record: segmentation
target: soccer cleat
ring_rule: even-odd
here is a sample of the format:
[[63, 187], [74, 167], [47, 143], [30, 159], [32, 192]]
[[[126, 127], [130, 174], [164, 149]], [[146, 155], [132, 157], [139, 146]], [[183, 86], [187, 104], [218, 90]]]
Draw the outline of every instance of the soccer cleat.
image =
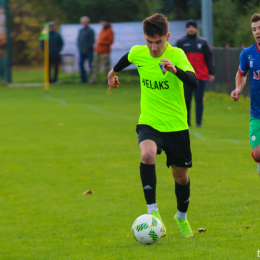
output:
[[260, 163], [258, 163], [258, 172], [260, 178]]
[[174, 217], [174, 219], [178, 226], [180, 232], [182, 237], [188, 238], [193, 236], [193, 233], [190, 226], [188, 221], [187, 218], [186, 218], [182, 220], [178, 219], [177, 216], [177, 212]]
[[161, 217], [159, 213], [159, 210], [155, 211], [153, 210], [150, 214], [158, 218], [161, 222], [163, 227], [162, 236], [160, 237], [165, 237], [166, 235], [166, 228], [163, 222], [162, 221]]

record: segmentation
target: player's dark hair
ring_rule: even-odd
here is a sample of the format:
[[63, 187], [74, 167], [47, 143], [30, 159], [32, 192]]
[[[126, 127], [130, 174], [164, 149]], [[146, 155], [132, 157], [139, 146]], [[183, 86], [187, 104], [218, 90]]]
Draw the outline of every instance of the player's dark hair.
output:
[[259, 21], [260, 21], [260, 14], [255, 13], [250, 19], [252, 24], [253, 23]]
[[156, 14], [158, 13], [146, 18], [143, 22], [143, 28], [144, 34], [150, 36], [150, 37], [154, 37], [157, 35], [161, 37], [167, 35], [169, 26], [169, 23], [166, 17], [162, 14]]

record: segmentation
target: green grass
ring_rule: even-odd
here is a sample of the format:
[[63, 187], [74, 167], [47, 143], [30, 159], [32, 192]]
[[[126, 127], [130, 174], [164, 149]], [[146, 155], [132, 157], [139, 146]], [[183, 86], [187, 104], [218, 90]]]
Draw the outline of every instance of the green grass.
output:
[[[144, 246], [136, 242], [131, 235], [131, 226], [136, 217], [147, 212], [140, 181], [139, 172], [140, 157], [135, 129], [140, 110], [139, 105], [140, 91], [137, 77], [131, 76], [132, 82], [126, 82], [130, 75], [122, 73], [120, 78], [121, 87], [110, 94], [107, 93], [107, 86], [101, 84], [93, 85], [71, 84], [51, 85], [50, 98], [46, 99], [42, 88], [14, 88], [0, 87], [0, 134], [1, 138], [0, 155], [0, 260], [21, 259], [65, 260], [72, 259], [194, 259], [257, 259], [257, 251], [260, 247], [259, 238], [259, 179], [256, 166], [250, 155], [249, 130], [249, 111], [250, 101], [241, 99], [237, 104], [225, 95], [207, 92], [205, 96], [205, 111], [203, 128], [191, 127], [191, 143], [193, 155], [193, 167], [190, 171], [191, 187], [191, 197], [188, 218], [195, 235], [192, 239], [182, 239], [173, 220], [176, 209], [176, 201], [174, 191], [174, 183], [170, 171], [165, 164], [165, 155], [158, 156], [156, 164], [158, 185], [157, 190], [157, 200], [161, 215], [167, 227], [167, 236], [153, 246]], [[88, 189], [93, 189], [94, 195], [81, 195]], [[197, 233], [197, 228], [206, 228], [206, 233]], [[18, 83], [19, 75], [15, 75]]]

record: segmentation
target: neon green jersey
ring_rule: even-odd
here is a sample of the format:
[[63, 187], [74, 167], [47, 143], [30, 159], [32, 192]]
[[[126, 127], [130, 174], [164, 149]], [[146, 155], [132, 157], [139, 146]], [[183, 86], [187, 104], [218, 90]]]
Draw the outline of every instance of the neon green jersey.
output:
[[184, 94], [183, 82], [175, 75], [167, 70], [164, 75], [164, 69], [160, 60], [164, 58], [170, 61], [171, 63], [184, 71], [190, 71], [195, 73], [183, 50], [176, 47], [173, 47], [167, 42], [167, 48], [161, 57], [152, 57], [147, 46], [136, 45], [132, 47], [128, 55], [129, 62], [133, 63], [137, 66], [140, 77], [141, 91], [141, 112], [138, 124], [143, 124], [148, 125], [161, 132], [170, 132], [188, 129], [187, 118], [187, 112]]

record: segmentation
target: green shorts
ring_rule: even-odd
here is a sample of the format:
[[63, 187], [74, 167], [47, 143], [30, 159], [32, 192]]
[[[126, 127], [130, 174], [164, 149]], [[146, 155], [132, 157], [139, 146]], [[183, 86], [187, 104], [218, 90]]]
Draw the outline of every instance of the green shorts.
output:
[[257, 146], [260, 145], [260, 119], [256, 118], [251, 118], [250, 121], [250, 141], [252, 149], [253, 149]]

